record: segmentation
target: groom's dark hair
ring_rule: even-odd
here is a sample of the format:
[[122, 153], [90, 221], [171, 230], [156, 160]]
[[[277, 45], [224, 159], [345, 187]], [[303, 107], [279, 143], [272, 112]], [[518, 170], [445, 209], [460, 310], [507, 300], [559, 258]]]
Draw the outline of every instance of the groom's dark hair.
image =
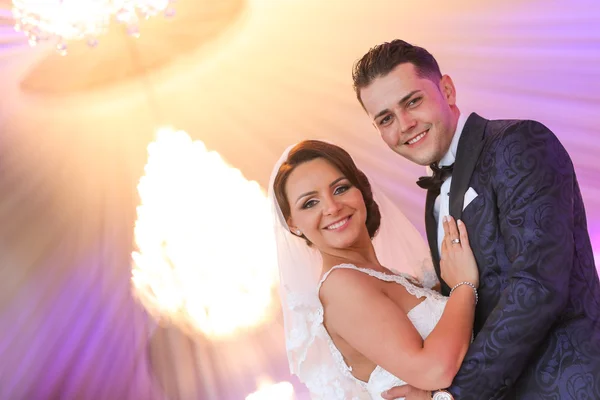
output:
[[[367, 212], [366, 225], [370, 237], [373, 238], [379, 228], [381, 217], [378, 205], [374, 200], [371, 186], [366, 176], [355, 164], [351, 157], [345, 150], [338, 146], [326, 142], [315, 140], [306, 140], [299, 143], [291, 149], [286, 160], [280, 167], [274, 181], [273, 188], [275, 196], [285, 220], [289, 219], [291, 212], [286, 190], [286, 185], [289, 177], [295, 168], [304, 163], [318, 158], [322, 158], [338, 169], [355, 187], [359, 189], [364, 200]], [[311, 244], [306, 237], [303, 236], [309, 245]]]
[[400, 64], [409, 63], [413, 64], [418, 74], [422, 78], [426, 78], [438, 83], [442, 76], [438, 63], [432, 55], [424, 48], [410, 44], [400, 39], [397, 39], [390, 42], [386, 42], [378, 45], [372, 48], [359, 60], [354, 64], [352, 73], [353, 85], [357, 98], [364, 108], [360, 93], [362, 89], [368, 86], [377, 78], [385, 76], [388, 74]]

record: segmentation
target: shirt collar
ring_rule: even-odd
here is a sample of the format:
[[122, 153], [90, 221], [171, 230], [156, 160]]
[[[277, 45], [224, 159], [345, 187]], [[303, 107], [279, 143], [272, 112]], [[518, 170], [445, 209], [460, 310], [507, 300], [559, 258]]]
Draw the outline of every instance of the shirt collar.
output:
[[456, 130], [453, 137], [448, 151], [441, 159], [438, 164], [440, 166], [448, 166], [454, 163], [456, 158], [456, 155], [460, 138], [468, 117], [468, 114], [462, 112], [459, 116], [457, 123]]

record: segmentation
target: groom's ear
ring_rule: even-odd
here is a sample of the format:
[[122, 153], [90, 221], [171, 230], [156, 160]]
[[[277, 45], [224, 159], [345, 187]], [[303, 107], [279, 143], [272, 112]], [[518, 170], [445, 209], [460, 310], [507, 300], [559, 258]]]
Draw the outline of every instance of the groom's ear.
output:
[[447, 100], [448, 104], [452, 106], [456, 104], [456, 90], [453, 81], [449, 75], [443, 75], [440, 81], [439, 87], [441, 92], [445, 98]]

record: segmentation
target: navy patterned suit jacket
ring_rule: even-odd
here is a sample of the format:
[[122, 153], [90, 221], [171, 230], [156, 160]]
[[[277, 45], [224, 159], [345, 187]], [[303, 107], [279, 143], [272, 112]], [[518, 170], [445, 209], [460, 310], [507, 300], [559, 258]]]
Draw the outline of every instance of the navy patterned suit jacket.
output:
[[[471, 244], [480, 269], [479, 302], [476, 309], [474, 329], [475, 338], [449, 391], [459, 400], [516, 399], [537, 400], [600, 399], [600, 285], [588, 232], [584, 207], [573, 166], [568, 154], [554, 134], [539, 122], [519, 120], [488, 120], [471, 113], [460, 138], [450, 192], [450, 214], [466, 223]], [[426, 211], [427, 234], [436, 270], [439, 277], [439, 260], [433, 206], [437, 194], [430, 191], [427, 196]], [[463, 198], [470, 186], [479, 194], [463, 211]], [[442, 281], [442, 292], [447, 295], [450, 288]]]

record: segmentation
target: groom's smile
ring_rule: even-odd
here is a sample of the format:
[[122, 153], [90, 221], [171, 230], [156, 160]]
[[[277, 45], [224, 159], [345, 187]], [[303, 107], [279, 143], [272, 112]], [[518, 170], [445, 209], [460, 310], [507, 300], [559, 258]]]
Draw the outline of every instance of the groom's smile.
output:
[[426, 130], [416, 135], [404, 143], [406, 145], [413, 145], [420, 142], [427, 134], [429, 131], [429, 129]]

